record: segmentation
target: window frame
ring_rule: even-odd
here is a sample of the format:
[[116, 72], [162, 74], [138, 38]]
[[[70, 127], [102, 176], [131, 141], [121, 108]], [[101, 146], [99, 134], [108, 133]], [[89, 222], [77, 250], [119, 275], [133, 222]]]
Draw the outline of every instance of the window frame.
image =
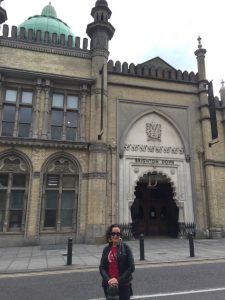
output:
[[[32, 88], [28, 88], [11, 86], [6, 86], [3, 91], [1, 121], [0, 129], [0, 133], [1, 137], [13, 137], [26, 138], [30, 138], [32, 133], [32, 120], [34, 111], [33, 107], [34, 101], [34, 91]], [[14, 121], [8, 121], [6, 118], [4, 121], [4, 107], [14, 107], [15, 109], [14, 117]], [[21, 108], [30, 108], [31, 110], [30, 122], [20, 122], [21, 110]], [[14, 101], [6, 100], [6, 96], [8, 91], [15, 91], [16, 93], [16, 98]], [[23, 95], [24, 91], [26, 93], [31, 93], [31, 99], [30, 103], [25, 101], [24, 103], [22, 100]], [[28, 131], [28, 135], [20, 134], [20, 129], [23, 124], [27, 125], [29, 126]], [[12, 124], [12, 129], [10, 133], [11, 134], [3, 134], [4, 132], [5, 124]]]
[[[11, 172], [3, 171], [5, 172], [0, 172], [0, 175], [4, 175], [7, 176], [7, 186], [0, 187], [0, 190], [6, 192], [5, 204], [5, 208], [4, 210], [0, 209], [1, 212], [3, 212], [3, 223], [2, 230], [0, 230], [0, 234], [13, 232], [11, 233], [23, 233], [25, 229], [26, 211], [26, 209], [28, 198], [29, 173], [27, 172], [23, 172], [15, 171], [17, 172], [9, 171]], [[16, 208], [12, 208], [11, 203], [12, 205], [12, 198], [13, 192], [17, 192], [15, 191], [22, 191], [24, 192], [23, 197], [23, 204], [21, 208], [20, 209]], [[21, 219], [20, 226], [18, 227], [12, 227], [10, 226], [11, 220], [11, 216], [12, 216], [14, 212], [18, 212], [20, 211], [21, 213]], [[13, 186], [13, 177], [16, 175], [22, 175], [22, 173], [25, 177], [25, 182], [24, 186], [18, 187], [20, 186]]]
[[[59, 90], [57, 91], [53, 91], [51, 95], [51, 103], [50, 126], [50, 130], [49, 128], [50, 135], [50, 139], [53, 140], [64, 140], [70, 142], [74, 142], [78, 141], [79, 123], [80, 115], [79, 110], [80, 112], [80, 99], [78, 94], [73, 92], [63, 91]], [[52, 116], [53, 111], [57, 111], [62, 112], [62, 121], [61, 125], [55, 126], [57, 125], [52, 124]], [[62, 106], [53, 105], [54, 97], [54, 95], [62, 95], [63, 101]], [[76, 121], [74, 126], [68, 126], [69, 122], [68, 121], [68, 117], [69, 113], [73, 113], [76, 114]], [[77, 101], [77, 105], [74, 109], [68, 105], [68, 98], [71, 97], [75, 97]], [[61, 137], [59, 138], [53, 138], [53, 127], [60, 128], [61, 130]], [[68, 133], [72, 128], [74, 136], [73, 140], [68, 138]]]
[[[53, 172], [45, 172], [43, 182], [42, 205], [42, 211], [41, 232], [70, 232], [76, 230], [77, 223], [78, 203], [79, 180], [79, 176], [78, 173], [72, 174]], [[55, 226], [48, 226], [50, 227], [45, 226], [46, 216], [46, 203], [46, 199], [47, 191], [54, 191], [58, 192], [57, 196], [56, 205], [56, 214]], [[62, 211], [67, 209], [62, 209], [62, 195], [64, 191], [69, 191], [74, 193], [73, 204], [73, 208], [69, 209], [72, 211], [71, 222], [71, 226], [62, 226]], [[74, 176], [74, 187], [63, 187], [63, 179], [67, 176]], [[59, 182], [58, 186], [47, 187], [47, 183], [49, 176], [55, 177], [56, 175], [59, 179], [58, 183]]]

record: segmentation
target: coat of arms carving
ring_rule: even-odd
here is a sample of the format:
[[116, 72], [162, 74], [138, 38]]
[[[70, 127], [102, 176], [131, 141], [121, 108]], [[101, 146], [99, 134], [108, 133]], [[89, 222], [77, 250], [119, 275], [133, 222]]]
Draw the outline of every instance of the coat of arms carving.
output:
[[156, 122], [152, 122], [150, 123], [146, 123], [146, 127], [147, 141], [157, 141], [161, 142], [161, 135], [162, 131], [161, 126], [162, 128], [161, 124], [155, 123]]

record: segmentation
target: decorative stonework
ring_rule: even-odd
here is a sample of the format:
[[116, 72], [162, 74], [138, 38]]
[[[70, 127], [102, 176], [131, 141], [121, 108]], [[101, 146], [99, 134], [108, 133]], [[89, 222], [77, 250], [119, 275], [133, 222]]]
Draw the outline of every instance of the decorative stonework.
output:
[[135, 163], [143, 164], [154, 165], [152, 166], [157, 165], [161, 165], [174, 166], [175, 162], [174, 160], [162, 159], [150, 159], [140, 158], [136, 158], [135, 161]]
[[150, 122], [152, 123], [146, 123], [146, 127], [147, 141], [157, 141], [161, 142], [162, 126], [161, 124], [158, 124], [154, 122]]
[[90, 143], [89, 150], [90, 152], [105, 153], [109, 148], [107, 144], [101, 143], [92, 143], [91, 145]]
[[0, 160], [0, 171], [3, 172], [25, 172], [27, 171], [27, 167], [25, 162], [20, 158], [14, 155], [10, 155], [10, 156], [5, 157]]
[[0, 144], [14, 146], [12, 145], [18, 146], [18, 145], [35, 147], [38, 148], [45, 148], [70, 149], [76, 149], [83, 150], [88, 149], [88, 143], [84, 142], [71, 142], [64, 141], [44, 140], [46, 141], [39, 139], [32, 139], [26, 138], [28, 139], [22, 139], [11, 137], [0, 137]]
[[182, 147], [161, 146], [154, 146], [134, 144], [125, 144], [124, 147], [124, 151], [127, 152], [129, 151], [134, 152], [145, 152], [158, 153], [175, 154], [184, 154], [184, 148]]
[[83, 179], [106, 179], [106, 173], [104, 172], [92, 172], [90, 173], [84, 173], [82, 176]]
[[57, 159], [52, 162], [49, 166], [48, 169], [48, 173], [54, 173], [61, 174], [59, 173], [66, 174], [76, 174], [77, 172], [77, 171], [74, 165], [67, 159], [61, 158], [62, 159]]

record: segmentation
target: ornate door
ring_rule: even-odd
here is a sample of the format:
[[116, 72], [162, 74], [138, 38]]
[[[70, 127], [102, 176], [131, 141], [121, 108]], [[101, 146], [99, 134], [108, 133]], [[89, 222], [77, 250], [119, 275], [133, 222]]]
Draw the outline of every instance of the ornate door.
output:
[[140, 180], [136, 187], [136, 191], [135, 193], [136, 197], [132, 207], [132, 220], [138, 234], [142, 233], [146, 236], [158, 236], [167, 235], [176, 237], [177, 233], [178, 209], [175, 204], [172, 191], [171, 186], [166, 177], [160, 174], [161, 177], [157, 185], [153, 187], [149, 187], [145, 177]]

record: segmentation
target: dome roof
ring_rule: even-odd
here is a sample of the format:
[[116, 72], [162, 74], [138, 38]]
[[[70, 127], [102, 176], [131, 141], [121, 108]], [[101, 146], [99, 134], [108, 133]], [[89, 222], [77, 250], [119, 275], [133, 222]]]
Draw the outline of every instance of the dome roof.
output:
[[23, 27], [28, 30], [28, 29], [32, 29], [35, 31], [40, 30], [43, 32], [47, 31], [52, 34], [52, 33], [56, 33], [58, 35], [64, 34], [66, 37], [70, 35], [74, 37], [74, 35], [70, 28], [66, 23], [61, 20], [57, 18], [57, 14], [55, 8], [51, 5], [50, 1], [49, 4], [43, 8], [41, 15], [35, 15], [31, 17], [30, 17], [18, 26], [19, 28]]

